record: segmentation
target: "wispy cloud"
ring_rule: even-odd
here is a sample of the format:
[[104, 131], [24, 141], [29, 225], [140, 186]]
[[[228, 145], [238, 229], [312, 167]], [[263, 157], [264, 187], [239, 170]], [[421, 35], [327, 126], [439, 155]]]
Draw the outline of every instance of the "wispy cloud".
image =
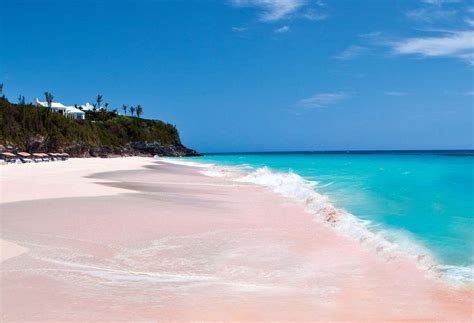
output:
[[465, 22], [470, 26], [474, 27], [474, 19], [467, 18], [466, 20], [465, 18]]
[[447, 7], [451, 4], [460, 2], [457, 0], [421, 0], [423, 5], [419, 8], [406, 12], [406, 16], [410, 19], [420, 22], [425, 23], [432, 23], [436, 21], [449, 20], [455, 18], [458, 12], [456, 9]]
[[458, 3], [462, 1], [460, 0], [421, 0], [422, 3], [433, 5], [439, 6], [444, 4], [451, 3]]
[[232, 0], [232, 2], [235, 6], [242, 7], [257, 7], [263, 11], [260, 17], [261, 21], [276, 21], [285, 18], [294, 13], [298, 10], [305, 4], [305, 0]]
[[[474, 7], [466, 7], [461, 0], [419, 0], [420, 7], [406, 13], [407, 17], [411, 18], [419, 23], [424, 24], [422, 28], [417, 27], [416, 36], [398, 37], [390, 36], [390, 32], [383, 32], [377, 31], [359, 35], [361, 45], [370, 48], [375, 52], [377, 47], [384, 47], [389, 48], [391, 53], [395, 55], [414, 56], [421, 58], [451, 58], [461, 60], [469, 64], [474, 66], [474, 17], [470, 17], [469, 15]], [[347, 50], [340, 53], [336, 58], [347, 59], [352, 57], [352, 49], [348, 48]], [[355, 48], [353, 53], [358, 54], [357, 48]]]
[[313, 9], [309, 9], [302, 13], [302, 17], [309, 20], [318, 21], [326, 20], [329, 16], [328, 14], [319, 12], [318, 10]]
[[302, 99], [303, 100], [298, 101], [297, 105], [300, 106], [310, 108], [324, 108], [337, 103], [347, 98], [348, 94], [344, 92], [334, 92], [330, 93], [318, 93], [310, 97]]
[[356, 45], [352, 45], [347, 48], [343, 51], [335, 56], [334, 57], [334, 58], [342, 60], [348, 60], [353, 59], [367, 52], [368, 48], [361, 46]]
[[409, 11], [405, 14], [409, 18], [421, 22], [431, 23], [438, 20], [447, 20], [455, 17], [458, 11], [454, 10], [448, 10], [441, 8], [438, 7], [434, 8], [422, 8]]
[[284, 26], [283, 26], [274, 30], [276, 34], [277, 33], [285, 33], [289, 31], [290, 29], [290, 27], [286, 25]]
[[324, 20], [329, 16], [325, 13], [319, 11], [326, 5], [321, 1], [299, 0], [230, 0], [231, 4], [237, 7], [253, 7], [260, 10], [260, 20], [264, 22], [272, 22], [292, 18], [302, 18], [312, 20]]
[[408, 38], [391, 43], [393, 53], [399, 55], [418, 55], [424, 57], [452, 57], [464, 60], [474, 66], [474, 31], [453, 31], [437, 37], [428, 37]]
[[244, 32], [248, 30], [248, 28], [244, 27], [232, 27], [232, 31], [237, 32], [239, 33]]
[[464, 91], [464, 95], [469, 96], [474, 96], [474, 90], [465, 92]]
[[385, 91], [384, 94], [388, 96], [405, 96], [408, 94], [405, 92], [389, 91]]

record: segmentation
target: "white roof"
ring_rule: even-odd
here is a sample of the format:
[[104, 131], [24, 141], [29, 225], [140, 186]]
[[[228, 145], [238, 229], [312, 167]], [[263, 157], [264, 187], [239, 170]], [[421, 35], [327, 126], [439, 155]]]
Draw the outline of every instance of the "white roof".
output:
[[[57, 102], [52, 102], [51, 107], [53, 108], [65, 110], [66, 114], [85, 114], [85, 112], [72, 106], [66, 106], [61, 103]], [[48, 107], [48, 106], [47, 102], [39, 101], [37, 97], [33, 102], [33, 105], [39, 105], [44, 107]]]
[[65, 107], [66, 109], [66, 113], [69, 114], [85, 114], [85, 112], [81, 110], [71, 106]]
[[[48, 103], [47, 102], [39, 101], [39, 100], [37, 97], [33, 102], [34, 105], [40, 105], [44, 107], [48, 107]], [[63, 109], [67, 107], [62, 104], [63, 103], [56, 102], [52, 102], [51, 105], [52, 108], [58, 108]]]
[[[55, 108], [64, 109], [66, 106], [64, 104], [57, 102], [51, 102], [51, 108]], [[37, 97], [33, 102], [33, 104], [38, 105], [40, 105], [46, 108], [48, 107], [48, 102], [39, 101]]]
[[84, 103], [86, 104], [81, 105], [81, 108], [85, 111], [92, 111], [94, 108], [94, 106], [88, 102]]

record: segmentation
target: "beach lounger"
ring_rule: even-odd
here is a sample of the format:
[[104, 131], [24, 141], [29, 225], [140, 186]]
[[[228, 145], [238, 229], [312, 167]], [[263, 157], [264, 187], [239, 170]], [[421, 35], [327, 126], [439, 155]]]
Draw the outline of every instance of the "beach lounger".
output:
[[22, 163], [29, 163], [34, 161], [31, 158], [31, 154], [30, 154], [26, 152], [21, 152], [17, 153], [18, 156]]

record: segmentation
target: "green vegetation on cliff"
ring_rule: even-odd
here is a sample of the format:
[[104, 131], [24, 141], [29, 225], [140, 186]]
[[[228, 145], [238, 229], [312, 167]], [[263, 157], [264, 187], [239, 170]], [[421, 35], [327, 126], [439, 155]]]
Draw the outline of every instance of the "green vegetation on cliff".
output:
[[[77, 149], [77, 147], [95, 148], [108, 147], [124, 147], [132, 142], [154, 142], [164, 146], [178, 146], [182, 148], [178, 132], [175, 126], [158, 120], [149, 120], [119, 115], [115, 112], [101, 110], [96, 112], [92, 111], [86, 113], [86, 120], [71, 120], [46, 108], [23, 104], [12, 104], [5, 98], [0, 98], [0, 144], [16, 146], [19, 150], [34, 151], [53, 151]], [[78, 149], [84, 152], [83, 148]]]

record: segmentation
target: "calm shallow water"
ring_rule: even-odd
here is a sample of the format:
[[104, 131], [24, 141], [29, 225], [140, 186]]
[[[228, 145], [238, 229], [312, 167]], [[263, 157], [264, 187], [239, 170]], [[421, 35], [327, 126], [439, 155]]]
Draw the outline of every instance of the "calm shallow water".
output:
[[400, 234], [429, 249], [434, 257], [442, 264], [456, 266], [471, 266], [474, 262], [474, 152], [451, 153], [433, 152], [421, 153], [369, 153], [365, 154], [347, 153], [289, 153], [209, 155], [191, 159], [194, 160], [232, 166], [246, 165], [253, 168], [268, 167], [273, 171], [284, 172], [293, 172], [308, 180], [316, 182], [315, 191], [327, 195], [336, 207], [343, 209], [364, 220], [369, 220], [374, 231], [387, 230], [395, 235]]

